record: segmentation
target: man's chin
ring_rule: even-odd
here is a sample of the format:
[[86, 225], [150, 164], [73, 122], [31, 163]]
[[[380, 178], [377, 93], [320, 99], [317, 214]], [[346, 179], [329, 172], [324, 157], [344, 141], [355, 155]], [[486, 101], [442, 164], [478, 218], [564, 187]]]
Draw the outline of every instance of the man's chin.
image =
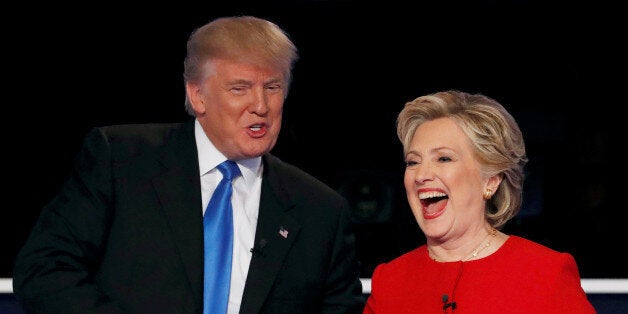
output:
[[248, 159], [252, 158], [259, 157], [271, 151], [274, 146], [275, 145], [255, 145], [260, 143], [256, 143], [244, 148], [241, 152], [241, 156], [242, 155], [240, 159]]

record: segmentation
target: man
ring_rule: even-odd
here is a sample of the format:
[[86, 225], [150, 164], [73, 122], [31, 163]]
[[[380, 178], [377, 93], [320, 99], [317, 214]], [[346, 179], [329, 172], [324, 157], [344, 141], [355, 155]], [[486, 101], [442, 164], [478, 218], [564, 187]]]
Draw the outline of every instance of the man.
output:
[[228, 288], [228, 313], [360, 313], [363, 304], [347, 203], [341, 196], [318, 180], [270, 154], [280, 132], [284, 99], [287, 95], [293, 66], [298, 57], [296, 47], [277, 25], [259, 18], [243, 16], [217, 19], [194, 31], [188, 42], [185, 62], [186, 110], [195, 118], [185, 123], [125, 125], [96, 128], [87, 135], [71, 176], [58, 195], [44, 208], [36, 225], [17, 258], [14, 273], [14, 293], [27, 310], [38, 313], [200, 313], [218, 299], [216, 295], [202, 296], [208, 284], [220, 271], [204, 272], [204, 261], [216, 257], [216, 252], [203, 246], [217, 235], [210, 233], [204, 234], [203, 215], [215, 209], [207, 204], [222, 175], [215, 167], [227, 159], [236, 162], [240, 174], [234, 179], [232, 196], [233, 242]]

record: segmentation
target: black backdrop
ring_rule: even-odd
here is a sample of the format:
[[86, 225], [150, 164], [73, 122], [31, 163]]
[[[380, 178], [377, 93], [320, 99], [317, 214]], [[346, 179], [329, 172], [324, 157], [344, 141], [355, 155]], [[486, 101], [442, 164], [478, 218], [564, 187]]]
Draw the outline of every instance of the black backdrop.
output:
[[17, 7], [4, 14], [13, 17], [4, 37], [4, 119], [3, 130], [5, 167], [0, 269], [0, 277], [11, 277], [13, 260], [44, 204], [58, 191], [69, 172], [72, 160], [88, 128], [98, 125], [143, 122], [181, 121], [185, 119], [182, 69], [186, 38], [194, 28], [217, 16], [249, 14], [267, 18], [281, 25], [297, 44], [301, 57], [295, 68], [293, 85], [285, 107], [284, 126], [275, 154], [317, 176], [349, 197], [355, 208], [357, 239], [363, 277], [369, 277], [374, 266], [421, 244], [424, 240], [405, 202], [401, 148], [395, 136], [394, 119], [405, 102], [423, 94], [451, 88], [483, 93], [500, 101], [513, 113], [523, 130], [530, 159], [524, 209], [504, 230], [574, 254], [584, 278], [628, 277], [621, 258], [626, 238], [619, 195], [625, 159], [622, 146], [625, 69], [621, 12], [600, 2], [546, 4], [541, 1], [444, 1], [416, 4], [381, 1], [366, 5], [359, 1], [301, 1], [240, 2], [220, 5], [182, 4], [131, 8], [109, 4]]

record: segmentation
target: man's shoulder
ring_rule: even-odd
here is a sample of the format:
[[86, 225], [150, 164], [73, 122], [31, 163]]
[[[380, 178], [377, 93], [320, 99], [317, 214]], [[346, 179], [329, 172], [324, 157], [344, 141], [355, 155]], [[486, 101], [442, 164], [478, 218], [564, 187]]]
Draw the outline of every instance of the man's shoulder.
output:
[[148, 152], [156, 152], [166, 149], [184, 151], [186, 146], [193, 146], [194, 142], [193, 123], [177, 122], [175, 123], [153, 123], [131, 124], [120, 124], [95, 127], [87, 134], [85, 142], [85, 147], [90, 147], [94, 145], [106, 145], [113, 155], [123, 158], [144, 154]]
[[263, 157], [264, 166], [266, 171], [265, 172], [268, 176], [280, 178], [283, 180], [294, 180], [296, 184], [299, 182], [317, 185], [327, 185], [311, 174], [300, 168], [290, 163], [285, 161], [278, 157], [267, 152]]
[[164, 136], [169, 134], [184, 127], [185, 123], [179, 122], [175, 122], [171, 123], [148, 123], [126, 124], [120, 124], [95, 127], [94, 129], [104, 134], [108, 137], [125, 138], [138, 138], [156, 136]]
[[314, 196], [318, 196], [325, 195], [325, 197], [333, 196], [335, 198], [340, 196], [340, 194], [323, 181], [312, 174], [288, 162], [284, 161], [278, 157], [268, 153], [263, 156], [264, 166], [264, 177], [272, 182], [273, 185], [280, 186], [285, 188], [289, 187], [290, 190], [304, 191], [308, 191], [307, 195]]
[[96, 136], [105, 138], [110, 144], [150, 145], [160, 145], [174, 136], [189, 135], [193, 135], [193, 123], [174, 122], [172, 123], [147, 123], [125, 124], [108, 125], [95, 127], [89, 132], [88, 136]]

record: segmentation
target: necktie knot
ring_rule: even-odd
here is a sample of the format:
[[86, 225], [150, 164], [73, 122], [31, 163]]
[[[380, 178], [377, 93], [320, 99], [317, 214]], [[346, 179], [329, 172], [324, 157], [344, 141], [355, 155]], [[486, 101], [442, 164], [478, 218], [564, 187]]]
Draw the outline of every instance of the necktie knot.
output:
[[234, 178], [240, 175], [241, 173], [236, 163], [230, 160], [226, 160], [217, 166], [218, 170], [222, 173], [223, 177], [230, 181]]

